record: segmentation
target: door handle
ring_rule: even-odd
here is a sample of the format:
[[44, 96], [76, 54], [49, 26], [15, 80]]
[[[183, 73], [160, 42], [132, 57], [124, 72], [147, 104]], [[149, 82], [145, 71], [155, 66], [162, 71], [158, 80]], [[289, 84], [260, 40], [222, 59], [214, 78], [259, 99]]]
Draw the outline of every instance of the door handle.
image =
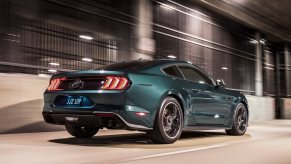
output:
[[191, 88], [192, 92], [197, 93], [201, 92], [201, 90], [196, 89], [192, 89]]

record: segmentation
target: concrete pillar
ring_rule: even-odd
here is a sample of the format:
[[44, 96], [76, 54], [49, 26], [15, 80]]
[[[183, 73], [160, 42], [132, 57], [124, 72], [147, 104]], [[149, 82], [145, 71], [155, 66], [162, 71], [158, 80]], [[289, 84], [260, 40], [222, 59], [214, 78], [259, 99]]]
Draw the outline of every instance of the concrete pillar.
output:
[[139, 58], [145, 59], [149, 59], [153, 58], [153, 54], [155, 53], [155, 43], [153, 39], [153, 9], [152, 0], [136, 0], [136, 7], [135, 5], [136, 10], [136, 14], [138, 22], [137, 21], [137, 26], [134, 31], [134, 39], [133, 37], [134, 45], [134, 49], [132, 54], [131, 59], [141, 59]]
[[256, 69], [255, 78], [255, 92], [256, 96], [263, 96], [263, 86], [262, 69], [262, 46], [260, 42], [261, 38], [261, 34], [260, 33], [256, 33], [256, 42], [257, 40], [256, 49], [256, 58], [255, 71]]
[[284, 67], [285, 71], [284, 69], [285, 75], [285, 83], [286, 93], [286, 97], [289, 97], [287, 96], [291, 94], [291, 93], [287, 92], [289, 91], [290, 84], [289, 77], [289, 72], [288, 67], [290, 58], [289, 60], [289, 53], [288, 44], [285, 44], [284, 47]]
[[275, 106], [275, 114], [277, 115], [275, 115], [277, 119], [278, 119], [282, 118], [281, 103], [280, 96], [281, 98], [281, 89], [282, 89], [280, 84], [281, 84], [280, 67], [280, 52], [281, 50], [277, 44], [275, 56], [276, 65], [275, 70], [276, 71], [275, 76], [276, 81], [275, 85], [276, 89]]

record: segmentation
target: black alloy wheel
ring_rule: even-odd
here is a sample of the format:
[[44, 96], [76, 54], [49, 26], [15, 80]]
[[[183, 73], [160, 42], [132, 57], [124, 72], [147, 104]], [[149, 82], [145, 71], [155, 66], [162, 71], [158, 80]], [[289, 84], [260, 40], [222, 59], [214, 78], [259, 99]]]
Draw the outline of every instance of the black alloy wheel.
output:
[[177, 100], [175, 98], [171, 97], [166, 97], [168, 98], [165, 98], [158, 111], [157, 114], [155, 122], [153, 131], [149, 131], [148, 134], [152, 140], [156, 143], [167, 144], [173, 143], [179, 139], [181, 135], [182, 131], [183, 123], [183, 112], [181, 106]]
[[231, 135], [237, 136], [245, 134], [246, 130], [247, 130], [248, 122], [248, 112], [245, 106], [241, 103], [237, 105], [237, 107], [234, 114], [232, 129], [226, 129], [226, 134]]

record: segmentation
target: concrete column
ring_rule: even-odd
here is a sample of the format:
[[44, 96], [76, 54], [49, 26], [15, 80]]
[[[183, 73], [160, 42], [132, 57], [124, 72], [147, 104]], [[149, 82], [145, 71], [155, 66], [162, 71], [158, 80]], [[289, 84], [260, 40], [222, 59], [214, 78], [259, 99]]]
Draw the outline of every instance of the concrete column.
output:
[[284, 67], [285, 71], [284, 69], [285, 75], [285, 84], [286, 92], [286, 96], [287, 98], [289, 94], [290, 96], [290, 93], [288, 93], [290, 85], [289, 76], [289, 72], [288, 67], [290, 58], [289, 60], [289, 53], [288, 44], [285, 44], [284, 47]]
[[281, 93], [281, 87], [280, 82], [281, 84], [280, 69], [280, 52], [281, 50], [277, 44], [275, 56], [276, 65], [275, 70], [276, 68], [275, 72], [276, 71], [275, 75], [276, 79], [275, 77], [276, 82], [275, 85], [276, 89], [275, 106], [275, 115], [277, 119], [278, 119], [282, 118], [281, 105], [281, 99], [280, 101]]
[[255, 92], [256, 96], [263, 96], [263, 86], [262, 69], [262, 46], [260, 42], [261, 38], [261, 34], [260, 33], [256, 33], [256, 42], [257, 40], [256, 49], [256, 61], [255, 68], [256, 72], [255, 77]]
[[135, 5], [137, 20], [138, 18], [137, 26], [134, 31], [134, 39], [133, 37], [134, 45], [134, 49], [132, 54], [131, 59], [141, 59], [139, 58], [146, 59], [151, 59], [153, 55], [155, 52], [155, 43], [153, 39], [153, 9], [152, 0], [136, 0], [136, 7]]

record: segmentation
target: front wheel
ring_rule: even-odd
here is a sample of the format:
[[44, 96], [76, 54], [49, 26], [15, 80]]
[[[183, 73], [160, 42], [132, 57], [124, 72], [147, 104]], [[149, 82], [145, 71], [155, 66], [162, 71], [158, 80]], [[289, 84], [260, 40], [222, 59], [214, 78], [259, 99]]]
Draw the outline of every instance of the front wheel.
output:
[[238, 136], [245, 134], [246, 130], [247, 130], [248, 122], [248, 113], [246, 108], [241, 102], [237, 107], [234, 113], [232, 129], [227, 129], [225, 130], [227, 135]]
[[99, 128], [97, 127], [80, 126], [66, 125], [65, 125], [65, 127], [68, 133], [73, 136], [79, 138], [89, 138], [94, 136], [99, 130]]
[[153, 131], [148, 131], [147, 133], [150, 138], [156, 143], [167, 144], [173, 143], [179, 139], [181, 135], [182, 131], [183, 123], [183, 114], [182, 109], [179, 103], [175, 98], [171, 97], [166, 97], [168, 98], [165, 98], [158, 111], [156, 117], [154, 126]]

